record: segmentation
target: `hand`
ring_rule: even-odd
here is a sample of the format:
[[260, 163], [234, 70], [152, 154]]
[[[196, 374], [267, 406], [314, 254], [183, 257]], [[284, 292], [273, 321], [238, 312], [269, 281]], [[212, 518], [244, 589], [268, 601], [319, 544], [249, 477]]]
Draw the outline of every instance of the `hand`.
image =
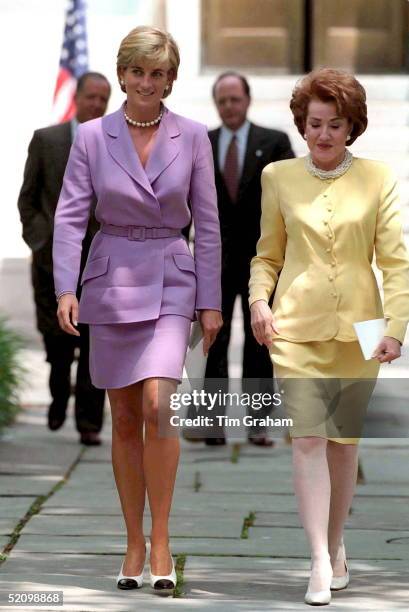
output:
[[58, 303], [57, 315], [60, 327], [65, 332], [76, 336], [80, 336], [79, 330], [75, 329], [78, 323], [78, 301], [75, 295], [71, 294], [64, 294], [59, 298]]
[[390, 363], [401, 356], [401, 345], [399, 341], [393, 337], [385, 336], [379, 344], [373, 353], [372, 358], [377, 359], [381, 364], [386, 362]]
[[215, 310], [200, 310], [198, 316], [199, 321], [202, 329], [204, 339], [203, 346], [203, 351], [205, 355], [207, 355], [211, 346], [214, 342], [218, 333], [221, 328], [223, 324], [222, 316], [220, 312]]
[[272, 313], [268, 304], [265, 300], [257, 300], [252, 304], [250, 309], [251, 313], [251, 325], [254, 336], [257, 342], [261, 345], [265, 344], [269, 348], [271, 347], [273, 338], [273, 332], [279, 333], [274, 320]]

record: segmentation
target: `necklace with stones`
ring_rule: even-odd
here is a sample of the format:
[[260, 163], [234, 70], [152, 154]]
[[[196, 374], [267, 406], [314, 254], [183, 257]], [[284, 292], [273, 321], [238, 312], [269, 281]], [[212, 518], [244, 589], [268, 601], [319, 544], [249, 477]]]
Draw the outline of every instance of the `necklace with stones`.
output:
[[159, 124], [162, 118], [163, 114], [163, 108], [161, 108], [160, 112], [157, 118], [151, 121], [145, 122], [139, 122], [132, 119], [127, 115], [125, 108], [124, 109], [124, 116], [127, 123], [135, 127], [139, 127], [143, 128], [153, 126]]
[[343, 160], [335, 169], [331, 170], [323, 170], [317, 167], [314, 163], [310, 153], [306, 157], [306, 167], [309, 173], [314, 176], [322, 180], [338, 178], [347, 172], [347, 170], [351, 167], [353, 159], [352, 153], [347, 149]]

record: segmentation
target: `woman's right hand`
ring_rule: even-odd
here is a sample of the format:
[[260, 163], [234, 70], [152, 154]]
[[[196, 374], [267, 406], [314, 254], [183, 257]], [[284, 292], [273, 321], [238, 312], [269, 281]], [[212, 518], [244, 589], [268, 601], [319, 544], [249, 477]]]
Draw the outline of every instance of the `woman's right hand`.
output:
[[273, 339], [273, 332], [278, 333], [278, 331], [275, 325], [274, 318], [269, 306], [265, 300], [257, 300], [252, 304], [250, 309], [251, 313], [251, 325], [254, 336], [257, 342], [261, 345], [265, 344], [269, 348], [271, 347]]
[[58, 303], [57, 315], [60, 327], [65, 332], [76, 336], [80, 336], [79, 332], [76, 328], [78, 320], [78, 300], [74, 294], [64, 294], [59, 298]]

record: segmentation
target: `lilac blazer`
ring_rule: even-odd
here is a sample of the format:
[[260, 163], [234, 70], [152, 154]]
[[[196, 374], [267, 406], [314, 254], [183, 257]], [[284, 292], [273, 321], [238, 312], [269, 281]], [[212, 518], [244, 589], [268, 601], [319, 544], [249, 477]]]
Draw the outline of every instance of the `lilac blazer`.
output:
[[[79, 315], [79, 322], [96, 324], [133, 322], [156, 319], [162, 314], [177, 314], [193, 318], [195, 309], [221, 309], [221, 289], [220, 282], [221, 248], [212, 152], [205, 126], [165, 109], [152, 152], [144, 169], [134, 148], [121, 107], [117, 112], [80, 125], [70, 153], [55, 217], [53, 253], [55, 287], [57, 296], [64, 291], [76, 292], [78, 281], [82, 241], [86, 231], [92, 201], [96, 196], [97, 204], [95, 214], [98, 222], [122, 226], [163, 227], [181, 229], [189, 224], [192, 212], [195, 229], [195, 255], [193, 259], [184, 236], [138, 241], [98, 232], [93, 240], [81, 281], [82, 287]], [[167, 292], [166, 313], [161, 308], [164, 287]]]

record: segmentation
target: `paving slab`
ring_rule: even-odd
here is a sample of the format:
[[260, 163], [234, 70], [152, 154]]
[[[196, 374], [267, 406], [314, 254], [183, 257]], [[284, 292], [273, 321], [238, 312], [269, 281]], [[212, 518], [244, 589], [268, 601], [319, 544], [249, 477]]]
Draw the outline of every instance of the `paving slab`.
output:
[[226, 473], [222, 469], [215, 473], [208, 473], [205, 469], [200, 473], [201, 491], [208, 493], [215, 492], [241, 492], [243, 489], [243, 482], [247, 483], [245, 489], [247, 494], [255, 493], [266, 494], [293, 494], [292, 487], [292, 482], [290, 474], [277, 472], [271, 473], [271, 466], [269, 471], [254, 471], [253, 473], [247, 470], [242, 474], [239, 463], [235, 471]]
[[[372, 559], [409, 559], [409, 531], [381, 531], [369, 529], [363, 530], [355, 529], [345, 531], [345, 541], [348, 558], [363, 558], [362, 551], [365, 551], [365, 558]], [[287, 556], [297, 556], [297, 550], [308, 556], [305, 546], [305, 536], [302, 530], [298, 528], [266, 527], [249, 527], [249, 541], [259, 541], [261, 549], [265, 550], [270, 541], [270, 550], [274, 550], [273, 556], [284, 556], [287, 549]]]
[[10, 517], [11, 518], [0, 518], [0, 536], [6, 535], [11, 535], [18, 521]]
[[[375, 506], [372, 509], [370, 514], [355, 512], [346, 520], [346, 529], [361, 529], [392, 530], [401, 530], [409, 527], [408, 513], [407, 509], [403, 509], [399, 512], [391, 513], [387, 514]], [[254, 521], [254, 528], [263, 527], [274, 527], [278, 526], [285, 527], [301, 527], [298, 513], [294, 512], [278, 513], [280, 512], [257, 512]]]
[[45, 474], [41, 475], [19, 476], [17, 479], [16, 476], [0, 476], [0, 490], [2, 495], [16, 495], [35, 496], [47, 494], [57, 482], [61, 480], [61, 476], [57, 474]]
[[[97, 535], [114, 536], [123, 536], [125, 529], [124, 521], [121, 515], [104, 517], [92, 516], [68, 516], [62, 521], [60, 516], [52, 516], [40, 514], [33, 517], [24, 528], [24, 535], [34, 535], [85, 536], [89, 535], [92, 537]], [[211, 517], [202, 516], [199, 520], [175, 515], [170, 518], [170, 531], [174, 537], [192, 536], [197, 537], [240, 537], [244, 518], [239, 516], [227, 517], [215, 520]], [[147, 536], [150, 531], [151, 521], [149, 516], [144, 517], [144, 531]]]
[[86, 576], [113, 576], [119, 571], [118, 556], [113, 556], [105, 554], [96, 555], [82, 554], [36, 553], [31, 553], [21, 552], [14, 548], [12, 553], [7, 559], [1, 567], [1, 577], [10, 575], [17, 571], [24, 577], [28, 577], [32, 573], [56, 575], [62, 574]]
[[[120, 612], [151, 611], [170, 609], [176, 610], [182, 608], [189, 609], [187, 605], [180, 605], [180, 601], [171, 597], [164, 597], [157, 594], [147, 585], [136, 591], [122, 591], [116, 588], [114, 579], [95, 576], [90, 582], [89, 577], [73, 576], [60, 576], [33, 574], [30, 580], [24, 583], [24, 590], [31, 591], [39, 591], [62, 590], [64, 598], [64, 607], [36, 606], [24, 606], [24, 612], [31, 610], [64, 610], [64, 612], [78, 611], [85, 612], [94, 612], [103, 610], [108, 612]], [[9, 581], [6, 589], [0, 585], [0, 602], [5, 600], [8, 592], [21, 590], [21, 583], [17, 581]], [[3, 605], [0, 609], [23, 609], [15, 607], [11, 608]]]
[[[173, 554], [182, 553], [204, 555], [212, 554], [217, 555], [239, 555], [300, 557], [308, 554], [304, 537], [301, 530], [289, 538], [287, 530], [275, 530], [274, 542], [270, 537], [262, 538], [251, 537], [247, 539], [233, 538], [217, 538], [171, 537], [171, 547]], [[72, 554], [84, 553], [97, 554], [123, 554], [126, 546], [125, 536], [111, 536], [107, 539], [103, 536], [63, 536], [53, 535], [47, 536], [27, 535], [23, 533], [16, 545], [15, 550], [22, 552], [42, 553], [49, 552]], [[395, 554], [392, 558], [396, 558]]]
[[[292, 493], [278, 495], [270, 494], [258, 494], [243, 492], [216, 492], [211, 495], [201, 491], [195, 492], [185, 490], [182, 494], [175, 492], [172, 508], [172, 514], [187, 513], [204, 515], [208, 513], [213, 515], [238, 512], [243, 515], [255, 510], [271, 510], [291, 511], [296, 509], [296, 501]], [[73, 513], [84, 511], [87, 513], [110, 514], [114, 511], [120, 510], [119, 500], [116, 491], [103, 490], [98, 493], [94, 491], [91, 496], [88, 489], [64, 486], [44, 503], [43, 507], [48, 514], [54, 509], [68, 508]], [[245, 490], [247, 486], [243, 485], [241, 489]]]
[[408, 521], [408, 503], [407, 499], [399, 497], [383, 496], [375, 497], [355, 496], [353, 500], [351, 511], [353, 516], [356, 513], [367, 514], [369, 518], [373, 510], [375, 509], [386, 514], [395, 515], [395, 513], [399, 516], [400, 513], [406, 513], [403, 525], [406, 525]]
[[[227, 558], [221, 559], [205, 557], [188, 557], [185, 566], [184, 596], [193, 599], [219, 601], [259, 601], [255, 610], [261, 609], [261, 601], [268, 605], [277, 605], [276, 610], [300, 609], [308, 580], [309, 568], [309, 560], [292, 560], [290, 568], [287, 561], [272, 559]], [[360, 561], [350, 563], [351, 583], [347, 591], [333, 595], [331, 606], [337, 609], [347, 603], [347, 609], [382, 610], [380, 603], [384, 604], [384, 610], [395, 609], [403, 609], [407, 596], [401, 586], [409, 579], [409, 574], [406, 564], [397, 565], [393, 562], [371, 563]], [[280, 601], [281, 608], [277, 607]]]
[[0, 497], [0, 515], [4, 520], [9, 518], [14, 519], [16, 523], [24, 516], [32, 504], [37, 498], [37, 496], [28, 497], [12, 497], [14, 496], [6, 497]]

